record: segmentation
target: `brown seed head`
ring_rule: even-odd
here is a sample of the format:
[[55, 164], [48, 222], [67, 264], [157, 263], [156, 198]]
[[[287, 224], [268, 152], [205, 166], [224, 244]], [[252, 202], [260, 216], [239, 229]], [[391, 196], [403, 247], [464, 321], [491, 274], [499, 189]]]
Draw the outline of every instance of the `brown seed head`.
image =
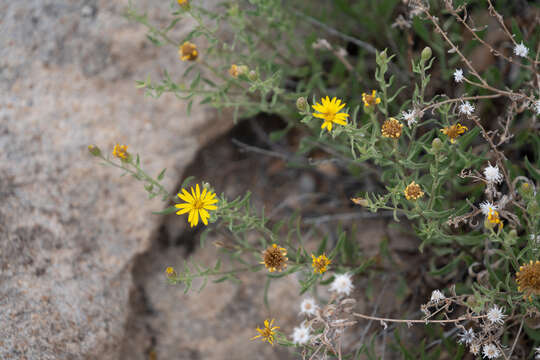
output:
[[413, 181], [405, 188], [404, 193], [405, 195], [407, 200], [416, 200], [424, 195], [424, 192], [422, 191], [420, 186]]
[[287, 266], [288, 257], [286, 257], [287, 253], [286, 249], [278, 246], [277, 244], [272, 244], [262, 253], [262, 257], [263, 261], [260, 263], [265, 265], [269, 272], [280, 271], [284, 270]]
[[516, 274], [516, 281], [518, 285], [518, 291], [524, 292], [524, 297], [531, 299], [533, 295], [540, 295], [540, 263], [539, 259], [534, 262], [531, 260], [528, 264], [526, 263], [520, 266], [519, 270]]
[[393, 138], [397, 139], [401, 136], [403, 124], [402, 124], [397, 120], [394, 118], [390, 118], [384, 122], [381, 129], [383, 137]]
[[186, 41], [180, 46], [179, 51], [180, 59], [183, 61], [195, 61], [198, 57], [198, 53], [197, 46], [194, 44], [188, 41]]

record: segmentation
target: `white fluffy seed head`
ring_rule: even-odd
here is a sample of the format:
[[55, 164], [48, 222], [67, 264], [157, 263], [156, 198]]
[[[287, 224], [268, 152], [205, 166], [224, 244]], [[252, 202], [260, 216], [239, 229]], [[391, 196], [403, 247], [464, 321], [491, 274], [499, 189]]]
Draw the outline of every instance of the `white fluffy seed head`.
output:
[[540, 115], [540, 100], [535, 101], [532, 105], [533, 107], [533, 108], [537, 115]]
[[466, 101], [460, 105], [459, 108], [459, 112], [462, 114], [470, 115], [474, 112], [475, 108], [469, 101]]
[[520, 44], [518, 44], [515, 46], [513, 51], [516, 56], [525, 57], [527, 57], [529, 50], [523, 43], [522, 41]]
[[354, 287], [352, 283], [351, 277], [352, 276], [347, 273], [343, 274], [336, 274], [335, 277], [334, 281], [331, 283], [330, 287], [330, 291], [333, 291], [339, 293], [337, 294], [342, 294], [349, 295], [352, 290]]
[[465, 330], [460, 334], [458, 335], [459, 337], [458, 343], [471, 344], [475, 339], [475, 334], [472, 328], [468, 329], [470, 330]]
[[405, 122], [406, 120], [409, 127], [417, 123], [416, 113], [414, 109], [406, 112], [402, 112], [401, 117]]
[[503, 178], [503, 177], [499, 170], [498, 165], [494, 166], [493, 167], [490, 163], [484, 170], [484, 175], [486, 179], [489, 183], [498, 183], [502, 182]]
[[303, 323], [298, 327], [295, 327], [292, 334], [292, 342], [300, 345], [304, 345], [308, 343], [311, 337], [310, 332], [310, 328]]
[[498, 207], [492, 203], [488, 201], [485, 201], [481, 203], [479, 205], [483, 215], [488, 217], [490, 210], [497, 211]]
[[481, 349], [481, 344], [477, 342], [473, 342], [470, 346], [470, 352], [475, 355], [479, 354], [479, 353]]
[[445, 297], [443, 293], [439, 290], [434, 290], [431, 295], [430, 301], [434, 302], [435, 303], [439, 303], [439, 301], [441, 301], [445, 299]]
[[313, 298], [305, 298], [301, 303], [300, 307], [301, 309], [300, 313], [302, 314], [309, 315], [315, 315], [318, 308], [318, 307]]
[[492, 343], [490, 343], [483, 346], [483, 356], [489, 358], [489, 359], [493, 359], [497, 358], [501, 355], [499, 350], [498, 350], [497, 346]]
[[464, 78], [463, 74], [463, 70], [461, 69], [456, 69], [453, 74], [455, 83], [459, 83], [462, 82]]
[[503, 310], [496, 305], [495, 305], [487, 311], [487, 319], [493, 324], [498, 324], [502, 325], [504, 322], [504, 317], [507, 315], [504, 315]]

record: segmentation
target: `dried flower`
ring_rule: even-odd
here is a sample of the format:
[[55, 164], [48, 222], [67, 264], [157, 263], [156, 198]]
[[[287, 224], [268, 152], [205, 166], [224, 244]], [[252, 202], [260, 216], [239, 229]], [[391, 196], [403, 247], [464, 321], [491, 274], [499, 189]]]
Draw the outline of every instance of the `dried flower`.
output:
[[381, 129], [382, 135], [385, 137], [393, 138], [397, 139], [401, 136], [403, 124], [402, 124], [397, 120], [394, 118], [390, 118], [384, 122]]
[[198, 53], [197, 46], [194, 44], [188, 41], [186, 41], [180, 46], [179, 51], [180, 59], [183, 61], [195, 61], [198, 57]]
[[523, 292], [525, 297], [531, 298], [533, 294], [534, 295], [540, 295], [540, 261], [537, 259], [534, 263], [531, 259], [528, 264], [524, 263], [516, 274], [516, 281], [518, 285], [518, 291]]
[[312, 261], [312, 266], [314, 270], [314, 273], [317, 273], [322, 274], [328, 270], [328, 265], [330, 265], [331, 261], [331, 260], [327, 258], [325, 254], [319, 255], [321, 256], [316, 257], [312, 254], [311, 253]]
[[177, 204], [174, 206], [180, 210], [175, 214], [181, 215], [189, 212], [188, 221], [190, 223], [190, 227], [197, 226], [199, 221], [199, 215], [204, 225], [208, 225], [208, 220], [210, 216], [207, 210], [216, 210], [218, 206], [214, 205], [219, 201], [215, 198], [216, 194], [204, 187], [202, 193], [201, 193], [199, 185], [197, 183], [195, 190], [191, 186], [191, 194], [184, 189], [180, 190], [183, 192], [177, 194], [178, 197], [186, 202], [186, 203]]
[[466, 133], [464, 132], [468, 130], [468, 128], [458, 123], [459, 124], [452, 125], [443, 129], [439, 130], [442, 132], [450, 138], [451, 143], [455, 143], [456, 140], [461, 134]]
[[376, 90], [372, 90], [372, 91], [371, 95], [370, 95], [366, 93], [362, 93], [362, 99], [366, 108], [368, 108], [375, 105], [380, 103], [382, 101], [381, 100], [378, 96], [377, 98], [377, 94]]
[[343, 274], [336, 274], [334, 279], [330, 286], [330, 291], [333, 291], [339, 293], [337, 294], [342, 294], [349, 295], [352, 290], [354, 287], [352, 283], [351, 277], [352, 276], [347, 273]]
[[316, 50], [331, 50], [332, 48], [330, 44], [327, 40], [323, 38], [319, 38], [312, 44], [312, 48]]
[[481, 343], [477, 342], [473, 342], [470, 346], [470, 352], [474, 355], [478, 355], [481, 349]]
[[528, 56], [529, 49], [521, 42], [520, 44], [515, 45], [513, 51], [516, 56], [524, 57], [524, 58]]
[[497, 346], [492, 343], [490, 343], [483, 346], [483, 356], [488, 358], [490, 359], [494, 359], [500, 356], [501, 355], [499, 350], [498, 350]]
[[462, 114], [470, 115], [475, 111], [475, 107], [468, 101], [466, 101], [460, 105], [459, 108], [459, 112]]
[[488, 223], [493, 225], [498, 224], [499, 226], [499, 230], [503, 228], [503, 223], [500, 219], [499, 214], [498, 212], [492, 209], [490, 209], [487, 217], [487, 221]]
[[305, 298], [301, 303], [300, 307], [301, 309], [300, 313], [302, 314], [309, 315], [315, 315], [318, 308], [318, 306], [313, 298]]
[[462, 82], [464, 78], [463, 74], [463, 70], [461, 69], [456, 69], [453, 74], [455, 82], [458, 83]]
[[490, 212], [490, 210], [497, 210], [498, 208], [497, 206], [492, 203], [488, 201], [483, 201], [485, 202], [480, 203], [480, 208], [484, 216], [488, 216]]
[[299, 327], [295, 327], [293, 331], [292, 338], [293, 343], [301, 345], [304, 345], [308, 343], [311, 337], [310, 332], [310, 328], [303, 323]]
[[328, 96], [321, 99], [322, 104], [317, 103], [312, 106], [314, 110], [318, 112], [312, 115], [316, 117], [325, 120], [321, 126], [322, 129], [327, 128], [328, 132], [332, 130], [333, 123], [343, 125], [347, 125], [347, 118], [350, 114], [339, 112], [346, 104], [341, 102], [341, 100], [334, 97], [330, 100]]
[[539, 114], [540, 116], [540, 100], [536, 100], [532, 105], [534, 110], [538, 116]]
[[422, 191], [420, 186], [413, 181], [405, 188], [404, 193], [407, 200], [416, 200], [423, 196], [424, 192]]
[[493, 324], [503, 324], [504, 322], [504, 317], [507, 316], [503, 314], [503, 309], [499, 308], [497, 305], [493, 305], [493, 307], [488, 310], [487, 315], [487, 319]]
[[288, 259], [286, 256], [287, 252], [285, 248], [280, 247], [276, 244], [272, 244], [262, 253], [262, 257], [263, 261], [260, 263], [265, 265], [269, 272], [279, 271], [280, 272], [286, 268]]
[[406, 112], [402, 112], [401, 117], [403, 120], [407, 121], [408, 126], [410, 127], [415, 124], [417, 123], [416, 113], [414, 109], [413, 109]]
[[250, 339], [253, 340], [259, 338], [264, 342], [266, 341], [273, 345], [274, 342], [275, 330], [281, 328], [277, 326], [273, 327], [272, 326], [274, 322], [274, 318], [270, 322], [267, 318], [264, 322], [264, 328], [262, 329], [258, 328], [258, 326], [256, 330], [260, 333], [259, 334]]
[[128, 152], [127, 151], [128, 146], [126, 145], [122, 145], [116, 144], [113, 149], [113, 153], [112, 151], [113, 156], [114, 156], [121, 159], [122, 160], [127, 160], [129, 156]]
[[445, 299], [445, 297], [443, 293], [439, 290], [434, 290], [431, 295], [430, 301], [435, 303], [439, 303], [439, 301], [441, 301]]
[[458, 335], [459, 337], [458, 343], [471, 344], [475, 339], [475, 334], [472, 328], [468, 329], [470, 330], [465, 330], [460, 334]]

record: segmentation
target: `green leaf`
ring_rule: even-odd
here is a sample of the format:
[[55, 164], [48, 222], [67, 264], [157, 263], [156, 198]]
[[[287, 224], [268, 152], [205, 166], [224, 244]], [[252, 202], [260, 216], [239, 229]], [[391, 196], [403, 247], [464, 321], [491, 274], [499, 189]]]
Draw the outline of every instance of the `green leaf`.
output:
[[166, 168], [164, 168], [159, 174], [157, 177], [157, 180], [160, 181], [163, 179], [166, 171]]
[[185, 178], [181, 185], [181, 188], [186, 188], [195, 178], [195, 176], [187, 176], [189, 177]]

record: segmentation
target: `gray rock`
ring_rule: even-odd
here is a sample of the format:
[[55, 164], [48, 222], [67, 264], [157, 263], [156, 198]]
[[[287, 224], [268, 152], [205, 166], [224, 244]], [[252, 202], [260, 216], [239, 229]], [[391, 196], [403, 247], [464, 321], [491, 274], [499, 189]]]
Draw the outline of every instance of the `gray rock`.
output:
[[[148, 248], [161, 218], [150, 213], [164, 205], [158, 200], [148, 201], [141, 184], [128, 177], [120, 177], [119, 171], [101, 165], [88, 155], [87, 144], [96, 144], [108, 153], [116, 142], [129, 144], [129, 151], [141, 153], [144, 167], [156, 175], [162, 168], [168, 168], [165, 182], [172, 190], [186, 165], [200, 146], [231, 123], [226, 117], [215, 118], [213, 112], [194, 106], [191, 117], [186, 115], [186, 104], [167, 94], [158, 100], [144, 98], [142, 91], [135, 88], [134, 81], [150, 74], [156, 79], [164, 67], [180, 72], [185, 65], [178, 60], [176, 48], [168, 47], [157, 48], [147, 43], [143, 26], [129, 22], [122, 16], [128, 1], [48, 0], [0, 2], [0, 177], [0, 349], [0, 359], [119, 359], [126, 323], [130, 310], [129, 297], [132, 286], [133, 259]], [[163, 21], [162, 15], [169, 12], [169, 3], [146, 0], [143, 4], [154, 21]], [[188, 30], [191, 24], [185, 22], [175, 35]], [[207, 130], [209, 121], [217, 125]]]

